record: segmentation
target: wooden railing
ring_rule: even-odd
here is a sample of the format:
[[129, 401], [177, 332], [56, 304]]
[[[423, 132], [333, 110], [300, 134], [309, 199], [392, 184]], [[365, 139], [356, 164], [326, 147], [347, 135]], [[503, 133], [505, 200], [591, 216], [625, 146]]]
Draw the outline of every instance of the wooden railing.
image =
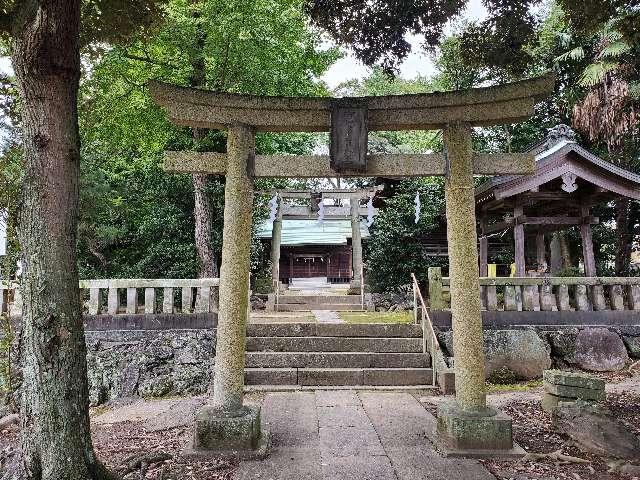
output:
[[[217, 302], [219, 282], [219, 278], [202, 278], [200, 279], [117, 279], [83, 280], [79, 282], [85, 310], [89, 315], [106, 314], [115, 315], [119, 314], [192, 313], [217, 312], [218, 308]], [[11, 313], [18, 316], [21, 312], [21, 303], [14, 284], [7, 294], [3, 293], [3, 312], [9, 306], [4, 304], [7, 297], [15, 299]], [[2, 288], [6, 290], [6, 285]]]
[[[482, 305], [484, 309], [491, 311], [565, 311], [640, 310], [640, 277], [480, 277]], [[449, 277], [442, 277], [440, 267], [431, 267], [428, 274], [429, 286], [429, 302], [432, 310], [443, 310], [449, 307], [450, 301], [446, 295], [450, 282]]]

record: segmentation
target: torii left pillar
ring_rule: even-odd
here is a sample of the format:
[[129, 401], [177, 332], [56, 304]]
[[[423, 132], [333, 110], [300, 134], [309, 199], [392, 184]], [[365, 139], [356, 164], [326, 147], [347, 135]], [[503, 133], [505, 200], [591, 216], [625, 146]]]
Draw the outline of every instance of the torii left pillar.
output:
[[196, 413], [192, 453], [209, 454], [239, 458], [249, 458], [259, 456], [265, 453], [266, 437], [261, 431], [259, 407], [243, 405], [246, 328], [248, 318], [248, 299], [253, 187], [252, 173], [254, 156], [255, 134], [251, 127], [244, 125], [229, 126], [228, 134], [222, 260], [220, 275], [220, 300], [216, 340], [215, 371], [213, 385], [213, 395], [209, 403]]

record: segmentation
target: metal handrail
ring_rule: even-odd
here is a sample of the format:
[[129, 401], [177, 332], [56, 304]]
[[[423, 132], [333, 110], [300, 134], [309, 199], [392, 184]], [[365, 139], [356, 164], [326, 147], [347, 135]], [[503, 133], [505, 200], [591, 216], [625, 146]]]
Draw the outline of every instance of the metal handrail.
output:
[[[414, 297], [414, 321], [418, 324], [418, 303], [420, 304], [421, 318], [421, 323], [423, 335], [423, 353], [427, 353], [428, 346], [431, 357], [432, 371], [432, 385], [436, 386], [437, 375], [436, 366], [437, 362], [435, 362], [436, 352], [440, 350], [439, 342], [431, 319], [416, 277], [414, 273], [411, 273], [412, 282]], [[430, 333], [430, 342], [428, 339], [426, 325]]]

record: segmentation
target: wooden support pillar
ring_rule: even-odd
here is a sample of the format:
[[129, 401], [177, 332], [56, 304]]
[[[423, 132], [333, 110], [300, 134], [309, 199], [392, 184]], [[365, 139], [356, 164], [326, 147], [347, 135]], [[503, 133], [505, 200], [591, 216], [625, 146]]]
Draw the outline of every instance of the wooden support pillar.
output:
[[353, 275], [351, 283], [351, 289], [361, 289], [361, 274], [363, 263], [362, 255], [361, 224], [359, 209], [359, 200], [354, 198], [350, 199], [350, 212], [352, 236], [352, 269]]
[[547, 264], [546, 255], [546, 245], [545, 240], [544, 233], [540, 232], [536, 232], [536, 260], [540, 269], [542, 266]]
[[272, 281], [274, 286], [277, 286], [280, 278], [280, 257], [281, 237], [282, 231], [283, 211], [282, 198], [278, 194], [278, 207], [276, 217], [274, 220], [272, 228], [271, 256], [272, 272]]
[[[594, 252], [592, 236], [592, 229], [590, 223], [583, 223], [580, 228], [581, 232], [581, 236], [583, 253], [583, 257], [585, 272], [585, 276], [590, 277], [596, 276], [596, 272]], [[584, 205], [581, 209], [581, 214], [584, 219], [589, 216], [589, 207]]]
[[[488, 277], [488, 238], [486, 235], [486, 218], [484, 214], [480, 220], [479, 256], [479, 273], [480, 277]], [[489, 309], [490, 289], [481, 286], [481, 309]], [[492, 293], [495, 293], [495, 287], [494, 287]]]
[[[516, 270], [516, 276], [521, 277], [526, 276], [525, 249], [524, 225], [519, 223], [515, 223], [514, 228], [514, 246]], [[523, 206], [517, 203], [514, 209], [514, 220], [523, 215]]]
[[479, 273], [480, 277], [488, 277], [488, 238], [485, 233], [486, 227], [486, 218], [484, 214], [480, 221], [479, 255], [480, 257], [479, 269]]
[[225, 190], [222, 260], [220, 275], [219, 313], [217, 330], [215, 372], [212, 405], [216, 409], [226, 412], [239, 412], [242, 408], [243, 398], [249, 273], [252, 215], [253, 181], [249, 174], [254, 154], [255, 135], [253, 129], [244, 125], [236, 125], [229, 128], [227, 145], [228, 159]]
[[471, 129], [468, 124], [452, 124], [444, 132], [445, 147], [448, 155], [449, 170], [445, 183], [447, 228], [453, 340], [453, 347], [455, 354], [455, 376], [456, 400], [459, 407], [466, 411], [478, 411], [486, 408], [485, 379], [485, 360], [481, 311], [474, 192]]

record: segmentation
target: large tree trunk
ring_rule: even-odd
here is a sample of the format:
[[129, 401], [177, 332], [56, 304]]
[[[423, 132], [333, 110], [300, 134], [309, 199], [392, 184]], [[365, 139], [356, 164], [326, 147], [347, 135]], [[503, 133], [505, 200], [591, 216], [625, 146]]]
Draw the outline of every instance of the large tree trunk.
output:
[[199, 261], [199, 276], [202, 278], [213, 278], [218, 277], [218, 267], [215, 253], [211, 244], [213, 220], [213, 208], [210, 196], [206, 189], [209, 182], [210, 176], [206, 174], [192, 174], [194, 191], [195, 242]]
[[[194, 190], [195, 243], [199, 261], [199, 276], [203, 278], [218, 277], [218, 267], [215, 253], [211, 244], [213, 220], [213, 207], [209, 193], [206, 188], [212, 176], [205, 174], [192, 174]], [[206, 80], [204, 53], [206, 35], [198, 21], [201, 13], [194, 7], [193, 14], [196, 25], [196, 48], [190, 59], [192, 70], [190, 81], [190, 86], [198, 88], [204, 87]], [[195, 147], [206, 135], [208, 130], [196, 128], [193, 131], [193, 138]], [[202, 0], [191, 0], [194, 5], [200, 3]]]
[[615, 268], [615, 275], [622, 276], [628, 275], [630, 267], [630, 259], [632, 247], [633, 234], [629, 225], [630, 211], [630, 200], [627, 198], [620, 198], [615, 202], [616, 222], [616, 245]]
[[563, 268], [566, 269], [572, 268], [573, 264], [571, 256], [571, 252], [568, 241], [567, 241], [565, 233], [561, 231], [557, 233], [559, 241], [562, 260]]
[[22, 23], [14, 25], [12, 59], [23, 107], [22, 114], [25, 172], [19, 230], [24, 262], [22, 285], [24, 304], [21, 337], [21, 358], [23, 374], [21, 412], [23, 473], [28, 479], [57, 480], [79, 480], [105, 478], [107, 473], [95, 457], [91, 441], [88, 408], [88, 390], [85, 354], [86, 350], [81, 313], [76, 258], [79, 170], [79, 141], [77, 111], [77, 94], [80, 73], [79, 44], [80, 0], [27, 1], [18, 18]]

